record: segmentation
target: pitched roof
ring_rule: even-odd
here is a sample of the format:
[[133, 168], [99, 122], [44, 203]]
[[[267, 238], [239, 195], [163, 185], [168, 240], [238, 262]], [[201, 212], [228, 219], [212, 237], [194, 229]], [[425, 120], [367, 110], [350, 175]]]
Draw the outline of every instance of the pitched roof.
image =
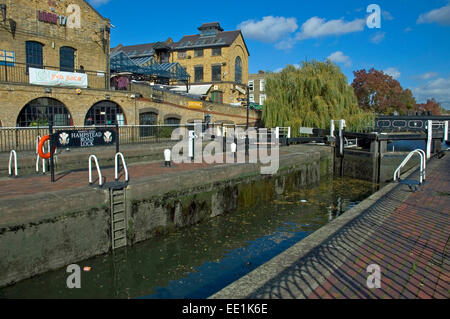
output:
[[153, 56], [155, 52], [155, 50], [161, 49], [165, 49], [169, 50], [171, 49], [171, 45], [170, 45], [166, 42], [154, 42], [156, 43], [151, 43], [135, 45], [125, 46], [119, 45], [111, 50], [113, 51], [111, 52], [121, 51], [125, 53], [131, 58], [140, 57], [144, 57]]
[[214, 36], [202, 37], [199, 35], [191, 35], [185, 36], [179, 41], [173, 44], [172, 49], [175, 50], [182, 50], [198, 48], [222, 47], [231, 45], [241, 33], [240, 29], [235, 31], [228, 31], [220, 32]]
[[198, 29], [199, 31], [211, 28], [215, 28], [221, 31], [224, 31], [222, 27], [220, 26], [219, 22], [214, 22], [210, 23], [203, 23]]

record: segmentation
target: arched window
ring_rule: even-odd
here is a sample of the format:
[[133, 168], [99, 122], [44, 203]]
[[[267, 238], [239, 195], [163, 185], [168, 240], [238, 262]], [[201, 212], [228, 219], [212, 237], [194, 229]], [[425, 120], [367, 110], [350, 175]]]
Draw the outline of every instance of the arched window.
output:
[[65, 46], [60, 48], [60, 71], [73, 72], [74, 72], [75, 66], [75, 52], [76, 50], [70, 47], [65, 47]]
[[157, 114], [153, 112], [147, 112], [145, 113], [141, 113], [139, 116], [139, 124], [141, 125], [140, 130], [140, 137], [146, 137], [155, 136], [157, 132], [157, 128], [153, 126], [148, 126], [151, 125], [157, 125], [157, 122], [158, 114]]
[[102, 101], [97, 103], [89, 109], [85, 118], [85, 126], [98, 125], [116, 125], [117, 122], [120, 125], [126, 125], [126, 120], [124, 114], [120, 106], [114, 102], [110, 101]]
[[33, 41], [27, 41], [26, 44], [26, 56], [27, 72], [30, 67], [35, 68], [43, 68], [43, 44]]
[[240, 57], [238, 56], [235, 61], [235, 82], [240, 83], [242, 83], [242, 62]]
[[165, 124], [170, 125], [179, 125], [180, 123], [180, 119], [175, 117], [169, 117], [165, 119]]
[[21, 111], [17, 119], [17, 127], [44, 126], [48, 126], [50, 122], [55, 126], [72, 126], [73, 122], [70, 114], [64, 104], [57, 100], [51, 98], [43, 97], [34, 100], [28, 103]]

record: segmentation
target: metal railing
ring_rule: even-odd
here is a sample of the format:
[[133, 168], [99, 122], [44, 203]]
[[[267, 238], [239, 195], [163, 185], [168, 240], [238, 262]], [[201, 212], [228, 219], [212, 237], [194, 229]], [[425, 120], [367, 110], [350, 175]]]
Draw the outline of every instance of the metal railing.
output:
[[[15, 63], [12, 65], [4, 64], [0, 66], [0, 82], [3, 82], [19, 84], [30, 84], [29, 73], [29, 67], [31, 67], [48, 70], [60, 71], [60, 67], [48, 66], [47, 65], [41, 66], [35, 66], [29, 65], [22, 63]], [[103, 72], [87, 70], [75, 70], [66, 72], [74, 72], [83, 73], [87, 74], [88, 78], [88, 88], [105, 90], [108, 89], [110, 80], [107, 74]]]
[[400, 165], [394, 173], [394, 177], [393, 180], [395, 181], [400, 180], [401, 173], [401, 169], [405, 166], [414, 155], [417, 154], [420, 156], [420, 170], [419, 183], [421, 186], [426, 179], [426, 155], [424, 151], [420, 149], [416, 149], [408, 154], [408, 155]]

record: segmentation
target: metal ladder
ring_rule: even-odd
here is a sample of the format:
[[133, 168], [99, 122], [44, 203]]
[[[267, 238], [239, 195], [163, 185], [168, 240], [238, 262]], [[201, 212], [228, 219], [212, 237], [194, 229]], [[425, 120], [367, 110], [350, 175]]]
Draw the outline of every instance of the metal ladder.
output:
[[110, 187], [111, 223], [111, 232], [112, 250], [127, 246], [127, 235], [126, 231], [127, 225], [126, 200], [126, 188], [123, 186], [116, 187]]

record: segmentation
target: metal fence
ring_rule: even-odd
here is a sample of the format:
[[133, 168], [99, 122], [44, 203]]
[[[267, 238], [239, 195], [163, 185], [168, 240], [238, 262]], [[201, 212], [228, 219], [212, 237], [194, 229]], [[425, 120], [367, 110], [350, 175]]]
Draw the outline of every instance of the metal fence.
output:
[[[29, 76], [29, 72], [28, 68], [30, 67], [25, 64], [19, 63], [14, 63], [14, 65], [9, 65], [6, 63], [0, 66], [0, 82], [4, 82], [22, 84], [30, 84]], [[96, 89], [100, 89], [104, 90], [108, 88], [109, 82], [108, 75], [102, 72], [93, 71], [87, 70], [74, 70], [74, 72], [79, 72], [86, 73], [88, 77], [88, 88]], [[40, 66], [36, 68], [49, 70], [60, 71], [60, 67], [46, 66]]]
[[[166, 143], [172, 141], [172, 134], [175, 129], [184, 127], [189, 130], [194, 130], [196, 124], [191, 123], [187, 124], [146, 125], [129, 125], [119, 126], [119, 145]], [[36, 146], [38, 138], [42, 137], [49, 134], [49, 127], [9, 127], [4, 128], [0, 128], [0, 152], [10, 152], [11, 150], [22, 151], [36, 151]], [[240, 127], [245, 130], [245, 126], [240, 126], [223, 124], [213, 124], [199, 123], [203, 132], [208, 128], [214, 128], [213, 133], [218, 136], [224, 136], [232, 129]], [[87, 130], [97, 128], [108, 128], [115, 129], [115, 126], [60, 126], [58, 127], [52, 127], [54, 131], [67, 130]]]

